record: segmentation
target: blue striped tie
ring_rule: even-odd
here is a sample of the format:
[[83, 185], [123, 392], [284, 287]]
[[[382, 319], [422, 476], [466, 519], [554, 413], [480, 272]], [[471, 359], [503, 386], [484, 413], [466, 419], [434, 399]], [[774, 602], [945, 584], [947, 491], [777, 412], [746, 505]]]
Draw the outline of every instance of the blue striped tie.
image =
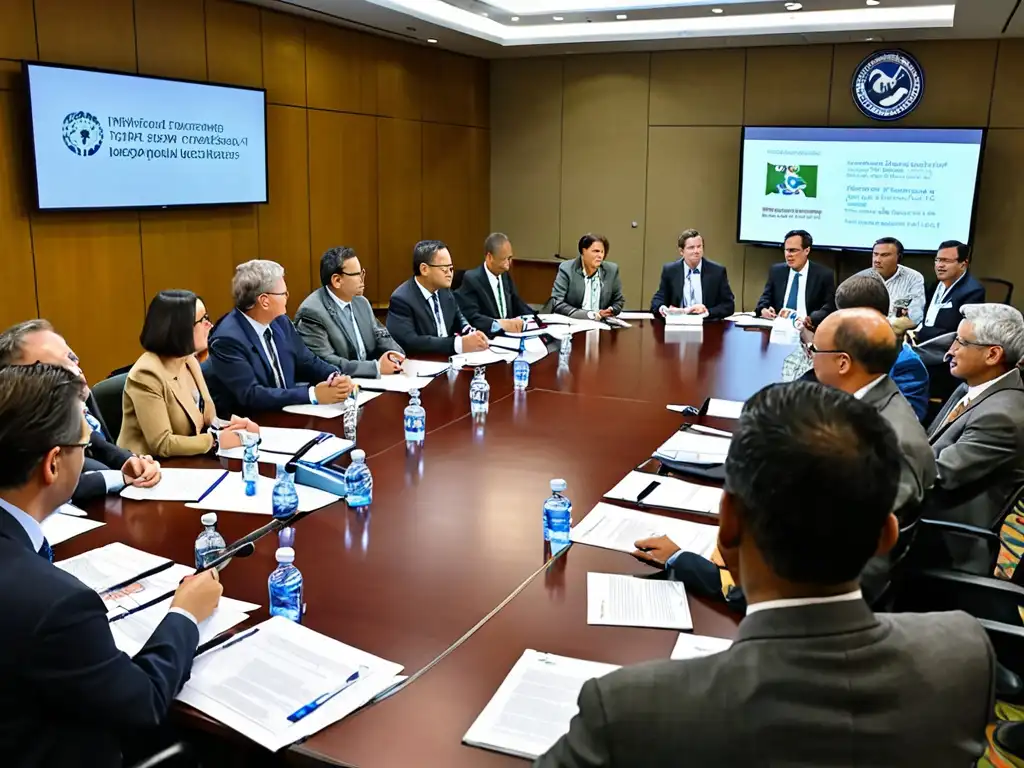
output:
[[39, 556], [46, 558], [48, 562], [53, 563], [54, 557], [53, 551], [47, 539], [44, 536], [43, 542], [38, 552]]

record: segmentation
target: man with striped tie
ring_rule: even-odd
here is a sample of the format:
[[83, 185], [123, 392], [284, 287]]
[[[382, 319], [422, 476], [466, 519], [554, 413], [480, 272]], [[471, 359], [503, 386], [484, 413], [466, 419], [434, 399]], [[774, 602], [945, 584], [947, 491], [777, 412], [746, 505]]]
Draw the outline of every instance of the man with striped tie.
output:
[[690, 228], [682, 232], [676, 242], [681, 259], [663, 265], [659, 287], [652, 298], [651, 311], [657, 318], [679, 313], [704, 315], [709, 320], [724, 319], [734, 313], [734, 295], [729, 284], [726, 267], [704, 257], [704, 239], [698, 230]]
[[813, 241], [811, 235], [803, 230], [794, 230], [786, 234], [783, 245], [785, 261], [772, 266], [763, 292], [755, 308], [755, 315], [767, 319], [794, 317], [802, 321], [805, 328], [812, 330], [829, 314], [835, 310], [835, 278], [832, 270], [809, 260]]

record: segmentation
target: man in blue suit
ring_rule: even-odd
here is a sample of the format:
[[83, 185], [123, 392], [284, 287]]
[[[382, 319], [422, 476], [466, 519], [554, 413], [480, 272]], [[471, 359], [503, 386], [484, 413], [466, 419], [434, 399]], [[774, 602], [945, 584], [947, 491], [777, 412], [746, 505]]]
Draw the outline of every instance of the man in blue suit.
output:
[[330, 404], [344, 401], [352, 389], [351, 379], [311, 353], [297, 333], [287, 315], [287, 291], [283, 267], [273, 261], [253, 260], [237, 266], [231, 286], [236, 308], [219, 321], [209, 338], [210, 375], [207, 382], [219, 415], [226, 418], [234, 414], [246, 416], [265, 411], [279, 410], [288, 405], [309, 404]]
[[681, 259], [664, 265], [662, 270], [659, 288], [652, 298], [651, 312], [657, 317], [679, 312], [690, 314], [705, 314], [709, 320], [723, 319], [734, 313], [734, 295], [729, 284], [726, 267], [704, 258], [704, 237], [695, 229], [687, 229], [678, 238], [677, 245]]
[[134, 659], [118, 650], [110, 631], [106, 607], [97, 593], [67, 572], [53, 566], [53, 552], [40, 525], [75, 491], [92, 431], [84, 416], [85, 385], [76, 374], [56, 365], [30, 364], [0, 369], [0, 522], [0, 614], [4, 617], [0, 639], [0, 755], [4, 766], [121, 766], [123, 741], [139, 729], [156, 727], [164, 721], [174, 698], [188, 679], [199, 638], [197, 623], [206, 620], [217, 607], [222, 590], [215, 570], [189, 578], [176, 590], [169, 612]]
[[916, 333], [917, 342], [923, 342], [944, 334], [956, 331], [962, 318], [961, 307], [968, 304], [980, 304], [985, 302], [985, 288], [969, 274], [970, 258], [970, 246], [955, 240], [949, 240], [940, 244], [934, 262], [934, 266], [937, 282], [927, 288], [926, 294], [924, 323]]
[[786, 234], [783, 245], [785, 262], [772, 265], [762, 294], [755, 307], [755, 315], [767, 319], [795, 316], [803, 320], [804, 326], [812, 330], [829, 314], [835, 310], [835, 278], [832, 270], [809, 260], [813, 242], [811, 235], [803, 230], [793, 230]]

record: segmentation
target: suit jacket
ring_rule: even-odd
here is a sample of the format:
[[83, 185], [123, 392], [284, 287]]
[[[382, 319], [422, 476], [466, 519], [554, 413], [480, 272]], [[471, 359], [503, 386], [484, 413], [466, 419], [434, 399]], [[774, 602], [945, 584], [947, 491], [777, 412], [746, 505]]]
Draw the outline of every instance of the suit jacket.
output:
[[[485, 265], [481, 264], [477, 267], [467, 271], [464, 275], [462, 284], [455, 295], [461, 310], [472, 325], [479, 330], [489, 335], [494, 335], [491, 330], [494, 320], [502, 318], [487, 275]], [[519, 296], [509, 272], [505, 272], [500, 277], [505, 304], [504, 318], [512, 318], [532, 315], [533, 311]]]
[[337, 369], [316, 357], [308, 350], [287, 316], [279, 316], [270, 324], [284, 377], [284, 388], [277, 387], [270, 363], [264, 350], [262, 341], [244, 314], [235, 308], [217, 323], [209, 338], [209, 372], [208, 383], [218, 414], [226, 418], [232, 415], [250, 416], [259, 412], [281, 410], [285, 405], [309, 404], [309, 385], [325, 381]]
[[132, 729], [154, 727], [166, 718], [170, 705], [189, 676], [200, 633], [192, 621], [178, 614], [168, 614], [136, 657], [130, 658], [115, 647], [102, 601], [94, 591], [38, 555], [21, 525], [9, 513], [0, 509], [0, 611], [4, 624], [0, 639], [0, 749], [5, 766], [109, 767], [121, 765], [120, 735]]
[[[580, 318], [587, 318], [587, 312], [582, 309], [585, 287], [585, 278], [582, 265], [582, 256], [570, 261], [565, 261], [559, 265], [548, 306], [550, 312]], [[601, 278], [600, 309], [612, 308], [614, 315], [618, 315], [625, 305], [618, 265], [608, 261], [603, 261], [598, 268]]]
[[325, 286], [311, 294], [303, 301], [295, 315], [295, 328], [310, 351], [329, 364], [335, 366], [344, 374], [361, 378], [376, 378], [379, 374], [375, 361], [387, 352], [392, 351], [404, 354], [403, 350], [387, 330], [375, 317], [370, 303], [362, 296], [355, 296], [351, 305], [358, 331], [362, 339], [367, 360], [359, 361], [356, 341], [340, 307]]
[[[833, 271], [813, 261], [808, 261], [809, 268], [806, 280], [805, 295], [806, 310], [813, 323], [817, 325], [828, 315], [835, 310], [835, 279]], [[789, 277], [790, 267], [784, 262], [772, 266], [763, 292], [755, 308], [755, 315], [759, 316], [762, 310], [770, 307], [778, 312], [784, 307], [787, 299], [786, 290]]]
[[[925, 341], [946, 333], [955, 332], [962, 318], [961, 307], [966, 304], [985, 303], [985, 288], [968, 271], [942, 299], [941, 308], [936, 315], [935, 323], [930, 326], [922, 324], [916, 333], [918, 341]], [[938, 285], [937, 282], [927, 286], [925, 298], [925, 318]]]
[[[708, 319], [722, 319], [734, 313], [734, 295], [730, 287], [726, 267], [704, 258], [700, 266], [700, 279], [702, 295], [702, 302], [708, 309]], [[657, 319], [661, 306], [684, 307], [685, 264], [681, 259], [663, 265], [659, 288], [652, 297], [651, 311]]]
[[398, 343], [411, 354], [430, 354], [452, 356], [455, 352], [455, 336], [471, 326], [461, 310], [451, 290], [442, 288], [437, 293], [446, 329], [446, 337], [439, 337], [432, 307], [424, 297], [415, 279], [411, 278], [392, 292], [386, 324], [387, 329]]
[[[110, 469], [120, 471], [125, 462], [132, 456], [131, 452], [123, 449], [94, 432], [90, 437], [90, 443], [85, 450], [85, 459], [82, 472], [72, 498], [73, 503], [80, 506], [86, 504], [92, 500], [106, 495], [106, 483], [98, 471]], [[110, 434], [93, 395], [90, 393], [86, 402], [89, 412], [98, 420], [105, 435]]]
[[924, 421], [927, 415], [929, 395], [929, 384], [930, 378], [928, 370], [918, 353], [909, 345], [904, 343], [889, 375], [911, 407], [920, 422]]
[[[146, 351], [137, 361], [128, 373], [123, 396], [123, 422], [117, 445], [135, 453], [166, 457], [200, 455], [209, 452], [214, 446], [213, 436], [207, 430], [216, 415], [214, 403], [198, 361], [193, 355], [186, 358], [186, 367], [197, 385], [204, 407], [201, 411], [193, 396], [184, 394], [157, 355]], [[191, 386], [188, 375], [183, 373], [184, 382]]]
[[584, 684], [570, 729], [534, 766], [538, 768], [632, 768], [640, 764], [654, 766], [785, 766], [789, 768], [896, 767], [965, 768], [983, 753], [994, 694], [994, 653], [979, 622], [963, 613], [875, 615], [862, 600], [761, 611], [745, 617], [732, 647], [718, 654], [684, 661], [660, 661], [627, 667]]

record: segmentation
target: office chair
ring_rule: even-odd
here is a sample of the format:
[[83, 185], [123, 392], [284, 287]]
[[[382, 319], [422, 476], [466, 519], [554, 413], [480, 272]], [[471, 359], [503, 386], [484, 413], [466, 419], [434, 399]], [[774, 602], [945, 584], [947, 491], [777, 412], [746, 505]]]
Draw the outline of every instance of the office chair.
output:
[[92, 392], [102, 416], [110, 432], [109, 438], [115, 443], [119, 435], [123, 417], [123, 408], [122, 399], [128, 372], [112, 376], [98, 383], [92, 387]]
[[986, 293], [986, 303], [1000, 303], [1010, 305], [1012, 298], [1014, 286], [1012, 282], [999, 278], [980, 277], [976, 279], [985, 287]]
[[453, 292], [459, 290], [463, 281], [466, 270], [464, 269], [457, 269], [454, 273], [451, 289]]

